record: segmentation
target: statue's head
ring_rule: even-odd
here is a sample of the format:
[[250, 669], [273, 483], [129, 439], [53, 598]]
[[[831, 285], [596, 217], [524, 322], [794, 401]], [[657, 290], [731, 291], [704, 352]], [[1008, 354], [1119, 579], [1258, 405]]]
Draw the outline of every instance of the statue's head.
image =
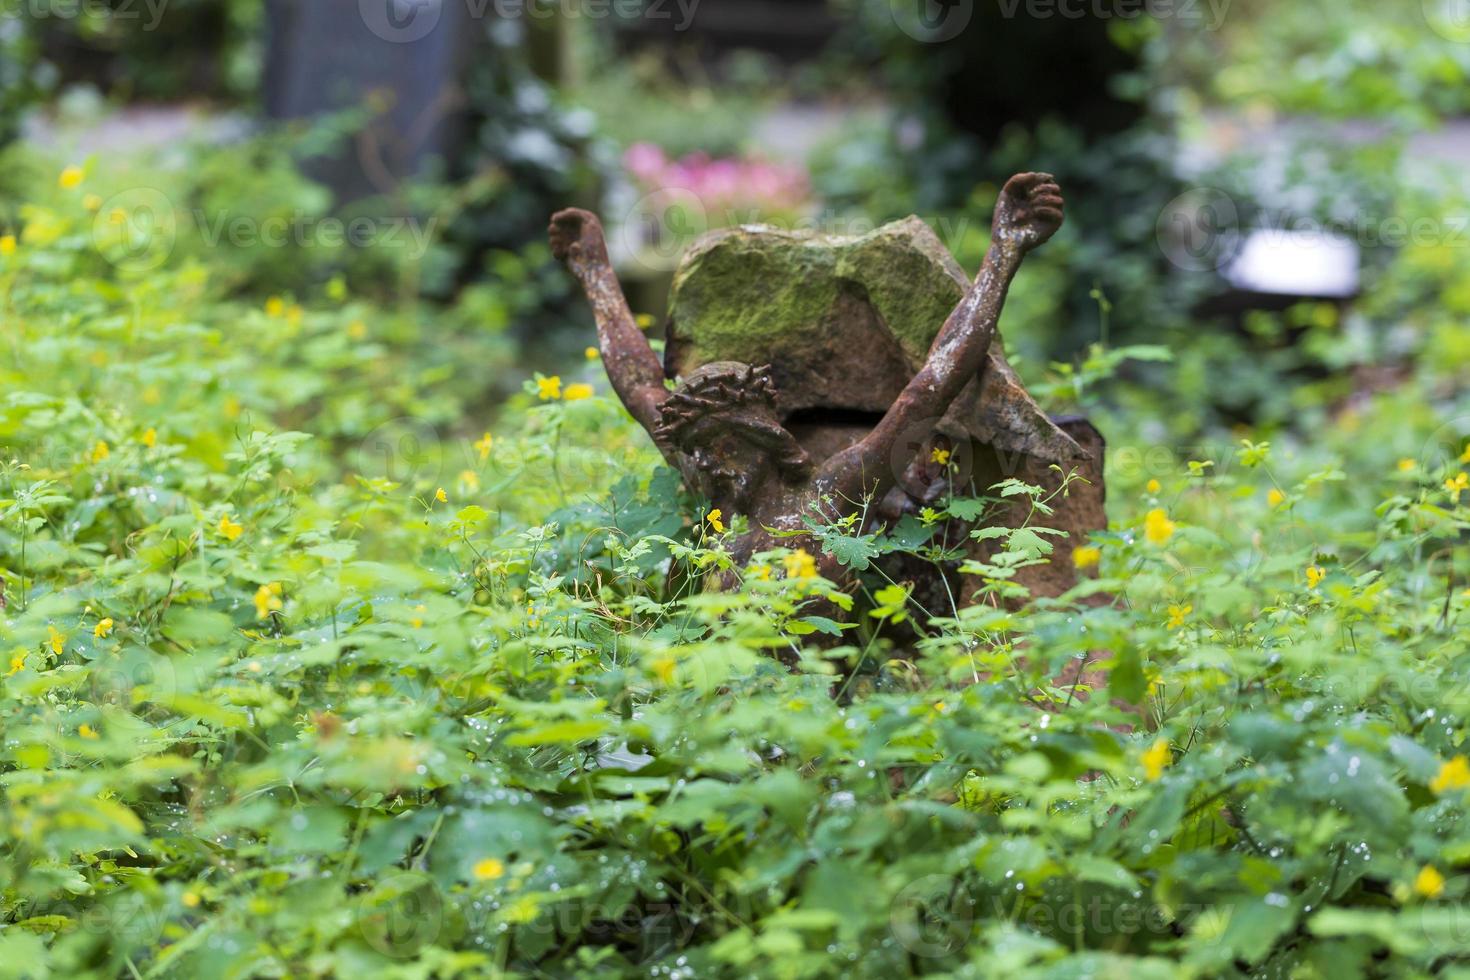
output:
[[774, 472], [793, 479], [803, 476], [810, 468], [809, 456], [781, 423], [776, 408], [776, 390], [768, 367], [753, 367], [739, 362], [725, 361], [706, 364], [687, 375], [661, 407], [662, 421], [655, 435], [692, 460], [698, 486], [693, 488], [720, 506], [745, 511], [755, 491]]

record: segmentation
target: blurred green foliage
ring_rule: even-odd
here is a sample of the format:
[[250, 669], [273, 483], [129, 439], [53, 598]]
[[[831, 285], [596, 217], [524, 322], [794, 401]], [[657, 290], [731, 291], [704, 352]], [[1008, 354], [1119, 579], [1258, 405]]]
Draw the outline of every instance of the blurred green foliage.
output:
[[1434, 125], [1441, 118], [1470, 111], [1466, 82], [1470, 79], [1470, 22], [1462, 6], [1450, 0], [1316, 0], [1283, 4], [1261, 0], [1230, 0], [1215, 30], [1172, 30], [1165, 35], [1170, 78], [1190, 90], [1203, 105], [1241, 106], [1277, 112], [1360, 118], [1386, 118], [1417, 126]]
[[188, 100], [211, 98], [228, 102], [252, 102], [256, 95], [262, 57], [264, 6], [262, 0], [104, 0], [43, 2], [19, 0], [8, 5], [5, 15], [6, 30], [28, 37], [23, 59], [14, 65], [44, 96], [55, 96], [63, 86], [86, 83], [119, 100]]

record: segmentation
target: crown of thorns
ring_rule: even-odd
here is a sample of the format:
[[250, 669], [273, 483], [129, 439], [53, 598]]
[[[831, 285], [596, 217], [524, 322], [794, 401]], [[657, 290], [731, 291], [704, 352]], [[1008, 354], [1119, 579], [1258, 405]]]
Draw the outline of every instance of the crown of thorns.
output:
[[776, 401], [776, 389], [769, 365], [754, 367], [737, 362], [717, 362], [701, 368], [687, 378], [668, 398], [661, 407], [661, 421], [657, 434], [677, 444], [695, 432], [705, 420], [715, 417], [750, 428], [763, 430], [767, 427], [752, 419], [741, 419], [738, 410], [748, 408], [773, 409]]

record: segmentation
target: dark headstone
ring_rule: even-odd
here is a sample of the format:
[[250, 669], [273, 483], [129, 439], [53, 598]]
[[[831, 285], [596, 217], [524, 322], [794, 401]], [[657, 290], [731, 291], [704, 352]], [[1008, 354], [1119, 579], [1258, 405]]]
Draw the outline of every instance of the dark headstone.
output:
[[421, 174], [432, 159], [452, 159], [463, 139], [466, 102], [462, 84], [466, 66], [487, 26], [466, 3], [455, 0], [267, 0], [269, 31], [264, 97], [267, 115], [280, 120], [311, 119], [342, 110], [367, 107], [371, 119], [343, 145], [306, 163], [308, 175], [334, 189], [340, 202], [391, 192], [403, 179]]

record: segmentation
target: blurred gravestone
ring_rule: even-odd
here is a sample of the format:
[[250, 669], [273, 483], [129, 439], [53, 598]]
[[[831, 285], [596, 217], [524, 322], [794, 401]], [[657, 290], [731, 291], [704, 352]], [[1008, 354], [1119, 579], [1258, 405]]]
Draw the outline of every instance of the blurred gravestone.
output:
[[462, 81], [470, 58], [486, 28], [474, 18], [475, 6], [456, 0], [267, 0], [269, 35], [264, 95], [267, 114], [276, 120], [309, 119], [344, 110], [367, 107], [371, 118], [342, 144], [304, 164], [308, 175], [332, 188], [340, 202], [393, 191], [402, 180], [422, 173], [431, 159], [452, 160], [464, 138], [466, 101]]

